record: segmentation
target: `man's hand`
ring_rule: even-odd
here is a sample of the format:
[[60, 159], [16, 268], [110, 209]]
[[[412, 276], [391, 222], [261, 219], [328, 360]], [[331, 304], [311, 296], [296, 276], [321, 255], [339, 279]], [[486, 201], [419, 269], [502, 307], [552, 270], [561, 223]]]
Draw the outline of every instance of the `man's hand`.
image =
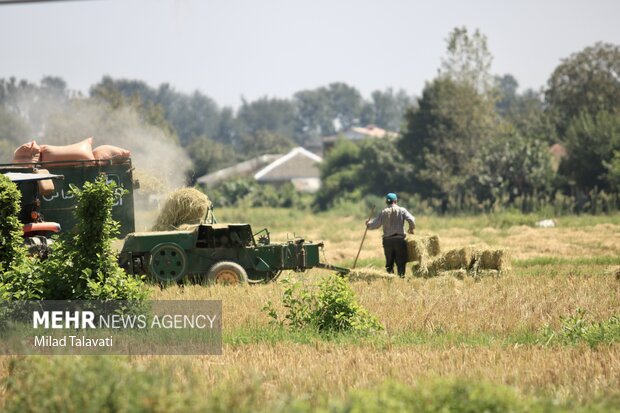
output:
[[408, 230], [408, 233], [413, 235], [414, 233], [414, 228], [410, 227]]

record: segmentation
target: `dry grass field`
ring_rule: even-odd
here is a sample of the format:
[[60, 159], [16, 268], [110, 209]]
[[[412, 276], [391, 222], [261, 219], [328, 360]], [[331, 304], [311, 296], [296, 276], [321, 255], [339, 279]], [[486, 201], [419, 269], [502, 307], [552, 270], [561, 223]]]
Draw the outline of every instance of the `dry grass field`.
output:
[[[396, 279], [384, 273], [379, 231], [368, 232], [355, 279], [350, 282], [361, 304], [379, 319], [386, 330], [372, 335], [322, 335], [312, 332], [291, 332], [273, 325], [262, 309], [269, 300], [282, 312], [281, 297], [284, 287], [280, 282], [265, 285], [233, 287], [192, 285], [152, 290], [152, 299], [222, 299], [224, 326], [224, 352], [222, 356], [181, 357], [177, 356], [120, 357], [121, 361], [132, 372], [171, 367], [171, 381], [186, 382], [195, 376], [204, 398], [216, 389], [250, 399], [253, 406], [266, 411], [288, 405], [291, 400], [304, 400], [314, 407], [345, 398], [355, 389], [375, 388], [388, 380], [409, 385], [425, 380], [442, 379], [507, 386], [524, 396], [586, 409], [603, 402], [602, 411], [620, 409], [620, 341], [591, 346], [584, 342], [568, 343], [551, 340], [548, 331], [562, 332], [562, 320], [582, 310], [587, 323], [602, 322], [620, 314], [620, 282], [615, 272], [620, 265], [620, 216], [560, 217], [556, 228], [535, 228], [532, 224], [538, 217], [505, 215], [468, 217], [418, 217], [418, 234], [438, 234], [443, 248], [455, 248], [467, 245], [507, 249], [511, 258], [511, 269], [500, 277], [476, 279], [446, 276], [427, 279], [412, 278]], [[249, 221], [257, 232], [262, 227], [270, 228], [272, 240], [282, 241], [297, 235], [313, 241], [325, 241], [325, 261], [338, 265], [352, 265], [363, 231], [364, 212], [316, 214], [301, 211], [262, 209], [247, 211], [236, 209], [218, 212], [219, 221]], [[309, 285], [330, 272], [313, 269], [303, 274], [284, 274]], [[2, 376], [8, 377], [11, 358], [2, 359]], [[63, 365], [79, 362], [72, 357], [63, 357]], [[4, 388], [4, 398], [11, 394]]]

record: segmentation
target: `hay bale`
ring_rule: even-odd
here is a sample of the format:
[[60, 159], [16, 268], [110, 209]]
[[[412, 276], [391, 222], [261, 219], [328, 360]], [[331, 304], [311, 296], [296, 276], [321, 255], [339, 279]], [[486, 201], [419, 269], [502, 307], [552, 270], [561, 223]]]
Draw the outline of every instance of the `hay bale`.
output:
[[156, 231], [175, 230], [185, 224], [198, 224], [202, 222], [206, 215], [211, 203], [208, 197], [203, 193], [193, 188], [183, 188], [174, 192], [169, 196], [160, 212], [153, 230]]
[[428, 255], [433, 257], [439, 255], [441, 251], [440, 248], [439, 237], [436, 235], [431, 235], [433, 236], [426, 237], [421, 240], [424, 244], [427, 251]]
[[442, 256], [444, 258], [443, 269], [448, 270], [469, 269], [471, 265], [472, 259], [472, 251], [468, 246], [463, 248], [450, 250], [444, 253]]
[[476, 251], [474, 254], [472, 269], [476, 270], [493, 270], [501, 272], [507, 265], [507, 261], [505, 251], [500, 249], [495, 250], [484, 250]]
[[439, 239], [437, 235], [422, 237], [415, 237], [408, 235], [406, 239], [408, 252], [408, 262], [420, 261], [427, 257], [433, 257], [439, 255], [440, 251], [440, 246]]
[[428, 277], [432, 277], [442, 275], [446, 272], [461, 270], [467, 271], [470, 268], [472, 260], [472, 253], [470, 248], [467, 247], [459, 249], [455, 249], [447, 251], [441, 255], [431, 260], [427, 267], [428, 271], [426, 275]]

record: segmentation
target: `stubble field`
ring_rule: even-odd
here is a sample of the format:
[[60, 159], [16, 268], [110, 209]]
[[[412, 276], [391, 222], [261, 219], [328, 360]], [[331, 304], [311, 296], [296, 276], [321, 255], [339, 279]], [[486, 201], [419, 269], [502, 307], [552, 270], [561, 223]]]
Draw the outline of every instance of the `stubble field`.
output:
[[[253, 411], [333, 409], [344, 412], [358, 401], [367, 409], [387, 393], [435, 394], [440, 389], [467, 388], [470, 394], [498, 396], [549, 408], [613, 411], [620, 408], [620, 344], [618, 337], [598, 343], [562, 339], [567, 317], [579, 317], [584, 324], [606, 323], [620, 314], [620, 281], [615, 274], [620, 265], [620, 216], [588, 216], [559, 218], [557, 228], [536, 228], [532, 225], [539, 217], [514, 214], [468, 217], [417, 217], [419, 235], [439, 234], [443, 249], [466, 246], [505, 248], [511, 257], [511, 270], [499, 278], [459, 279], [448, 276], [426, 279], [413, 278], [395, 279], [382, 272], [383, 261], [379, 231], [369, 232], [357, 266], [361, 267], [351, 285], [361, 303], [385, 325], [385, 331], [371, 335], [321, 335], [313, 331], [291, 332], [272, 324], [262, 309], [269, 300], [281, 312], [282, 283], [235, 287], [191, 285], [152, 290], [152, 299], [221, 299], [223, 303], [224, 348], [221, 356], [3, 358], [2, 365], [4, 403], [13, 410], [28, 411], [27, 398], [48, 398], [47, 411], [61, 411], [62, 402], [78, 411], [79, 400], [62, 392], [56, 384], [64, 381], [69, 388], [81, 382], [88, 393], [91, 379], [99, 381], [97, 388], [119, 387], [126, 381], [145, 381], [144, 396], [148, 411]], [[332, 264], [350, 266], [354, 260], [364, 228], [363, 212], [315, 214], [296, 210], [252, 209], [219, 210], [218, 217], [221, 222], [251, 222], [255, 231], [268, 226], [273, 241], [283, 241], [294, 236], [325, 243], [325, 260]], [[308, 284], [331, 274], [323, 270], [312, 270], [302, 274], [282, 274]], [[364, 396], [367, 390], [373, 403], [368, 404]], [[391, 410], [387, 401], [380, 410]], [[34, 403], [31, 412], [43, 406]]]

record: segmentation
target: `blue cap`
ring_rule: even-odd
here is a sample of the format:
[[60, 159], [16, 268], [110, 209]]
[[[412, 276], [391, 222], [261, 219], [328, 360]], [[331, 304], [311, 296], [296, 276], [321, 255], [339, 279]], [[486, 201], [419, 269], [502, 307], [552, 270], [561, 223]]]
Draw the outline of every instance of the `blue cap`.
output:
[[388, 193], [386, 196], [386, 201], [391, 202], [393, 202], [397, 200], [397, 195], [394, 193]]

